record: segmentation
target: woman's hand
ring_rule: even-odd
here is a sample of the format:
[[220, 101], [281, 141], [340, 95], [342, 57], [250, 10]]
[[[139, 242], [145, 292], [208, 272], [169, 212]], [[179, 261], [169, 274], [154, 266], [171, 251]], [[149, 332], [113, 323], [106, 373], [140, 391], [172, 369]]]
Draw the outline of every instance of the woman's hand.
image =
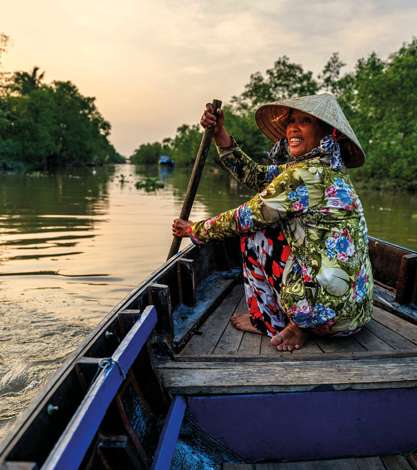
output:
[[218, 110], [216, 115], [213, 108], [213, 106], [211, 103], [207, 103], [205, 109], [201, 118], [200, 123], [204, 129], [211, 127], [215, 127], [215, 136], [224, 126], [224, 114], [222, 109]]
[[172, 226], [172, 233], [174, 236], [181, 237], [190, 237], [192, 232], [192, 229], [191, 229], [193, 222], [184, 220], [182, 219], [174, 219]]
[[224, 126], [224, 113], [221, 109], [215, 114], [211, 103], [207, 103], [206, 107], [200, 120], [200, 123], [204, 129], [205, 128], [214, 127], [214, 137], [218, 146], [222, 148], [226, 148], [232, 145], [232, 141], [230, 136]]

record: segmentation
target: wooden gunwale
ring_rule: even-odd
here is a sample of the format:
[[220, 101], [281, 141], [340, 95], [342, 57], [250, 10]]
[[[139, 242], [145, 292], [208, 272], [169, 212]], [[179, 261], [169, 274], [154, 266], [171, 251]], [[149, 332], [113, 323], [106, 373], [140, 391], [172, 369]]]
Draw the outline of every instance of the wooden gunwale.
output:
[[[30, 425], [34, 416], [48, 403], [77, 364], [86, 360], [83, 357], [95, 342], [108, 328], [119, 313], [123, 312], [124, 309], [141, 297], [147, 296], [147, 290], [149, 285], [155, 282], [166, 272], [176, 266], [178, 259], [189, 254], [197, 249], [191, 244], [181, 252], [176, 255], [147, 277], [140, 286], [129, 293], [122, 301], [117, 304], [80, 346], [75, 352], [71, 354], [60, 369], [54, 374], [28, 409], [17, 420], [13, 428], [13, 433], [0, 444], [0, 465], [2, 462], [2, 456], [7, 455]], [[94, 362], [93, 358], [90, 362]]]
[[[156, 304], [158, 316], [158, 324], [153, 336], [157, 337], [164, 333], [170, 340], [172, 332], [171, 313], [181, 300], [190, 299], [192, 303], [197, 283], [207, 277], [210, 272], [225, 268], [227, 270], [234, 266], [230, 261], [236, 257], [234, 248], [227, 258], [219, 259], [216, 254], [219, 245], [207, 247], [201, 250], [194, 245], [190, 245], [166, 262], [116, 305], [49, 381], [31, 405], [16, 421], [11, 431], [0, 445], [0, 469], [25, 463], [17, 462], [15, 456], [22, 455], [21, 450], [32, 447], [28, 441], [33, 424], [39, 436], [39, 430], [49, 426], [52, 422], [46, 415], [47, 406], [55, 404], [50, 400], [63, 399], [63, 387], [69, 377], [75, 377], [77, 383], [73, 384], [81, 398], [88, 392], [100, 368], [100, 361], [112, 355], [109, 351], [114, 350], [145, 308]], [[134, 376], [141, 378], [141, 385], [147, 394], [146, 400], [151, 404], [154, 413], [163, 415], [167, 408], [166, 394], [153, 371], [149, 359], [149, 344], [138, 359], [139, 363], [133, 365]], [[122, 449], [133, 458], [138, 449], [132, 451], [131, 442], [126, 441], [130, 432], [128, 423], [124, 423], [126, 436], [112, 436], [109, 441], [96, 436], [95, 443], [101, 446], [102, 452], [94, 452], [105, 466], [106, 457], [103, 453], [108, 446], [108, 453], [113, 448]], [[34, 453], [40, 458], [54, 441], [58, 429], [66, 429], [69, 423], [68, 413], [62, 414], [60, 409], [55, 421], [61, 424], [53, 431], [44, 447], [40, 452], [29, 450], [30, 455]], [[193, 286], [191, 290], [186, 286], [182, 286], [182, 275], [185, 270], [185, 280], [193, 279]], [[73, 392], [66, 390], [68, 402], [73, 401]], [[169, 355], [169, 342], [158, 342], [162, 348], [167, 346]], [[120, 392], [114, 399], [114, 404], [120, 402]], [[36, 458], [22, 458], [25, 462]], [[79, 407], [81, 403], [75, 402], [73, 406]], [[123, 420], [123, 415], [115, 418]], [[217, 295], [223, 298], [220, 290]], [[88, 371], [89, 380], [85, 380]], [[91, 454], [88, 461], [94, 458]], [[24, 448], [20, 442], [25, 442]], [[184, 258], [186, 263], [181, 263]], [[90, 468], [89, 462], [86, 468]]]

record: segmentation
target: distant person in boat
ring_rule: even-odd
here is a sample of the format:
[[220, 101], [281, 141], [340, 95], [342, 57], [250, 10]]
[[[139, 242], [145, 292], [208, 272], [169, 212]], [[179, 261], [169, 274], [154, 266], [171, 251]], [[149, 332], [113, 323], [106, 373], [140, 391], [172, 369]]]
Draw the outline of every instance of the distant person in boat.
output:
[[236, 208], [195, 223], [178, 219], [173, 222], [173, 235], [190, 238], [198, 244], [239, 234], [243, 263], [244, 286], [249, 315], [234, 315], [232, 322], [235, 327], [241, 330], [270, 335], [272, 344], [280, 351], [291, 351], [302, 347], [310, 334], [344, 336], [356, 333], [371, 319], [372, 309], [373, 278], [368, 253], [367, 227], [361, 202], [344, 168], [363, 165], [365, 156], [358, 140], [335, 98], [327, 94], [290, 99], [262, 106], [256, 112], [257, 126], [275, 143], [268, 155], [273, 164], [265, 165], [258, 164], [245, 154], [225, 128], [223, 112], [214, 116], [212, 106], [208, 104], [200, 121], [203, 127], [214, 126], [220, 162], [237, 180], [258, 192], [253, 198]]

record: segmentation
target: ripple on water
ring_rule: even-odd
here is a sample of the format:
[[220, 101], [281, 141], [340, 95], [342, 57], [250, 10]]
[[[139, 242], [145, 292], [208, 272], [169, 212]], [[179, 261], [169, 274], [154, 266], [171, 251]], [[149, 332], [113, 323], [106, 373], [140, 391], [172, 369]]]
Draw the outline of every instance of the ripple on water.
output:
[[13, 394], [18, 393], [25, 389], [30, 383], [29, 378], [30, 374], [28, 365], [22, 362], [17, 362], [19, 363], [14, 364], [13, 368], [8, 370], [5, 368], [0, 369], [1, 378], [0, 379], [0, 396], [13, 393]]
[[[57, 299], [62, 294], [61, 290], [51, 289], [50, 296], [45, 297], [44, 290], [34, 290], [36, 309], [31, 303], [33, 299], [27, 304], [9, 303], [1, 302], [4, 292], [0, 298], [0, 316], [2, 320], [0, 324], [0, 355], [2, 359], [0, 363], [0, 437], [6, 432], [8, 423], [18, 414], [27, 407], [30, 402], [46, 382], [50, 374], [60, 366], [92, 329], [93, 325], [85, 322], [81, 316], [74, 315], [74, 306], [70, 307], [72, 315], [66, 316], [61, 313], [59, 317], [54, 311]], [[41, 304], [44, 311], [38, 311]], [[59, 338], [59, 348], [57, 343]]]

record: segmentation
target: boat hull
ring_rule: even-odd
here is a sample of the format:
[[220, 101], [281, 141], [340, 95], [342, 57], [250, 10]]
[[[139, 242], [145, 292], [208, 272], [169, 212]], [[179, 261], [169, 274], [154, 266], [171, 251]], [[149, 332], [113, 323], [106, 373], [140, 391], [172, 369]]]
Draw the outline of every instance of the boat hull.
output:
[[417, 420], [417, 388], [400, 388], [396, 389], [368, 390], [318, 391], [222, 396], [201, 396], [189, 397], [187, 405], [192, 419], [200, 429], [247, 462], [294, 460], [304, 460], [403, 453], [412, 451], [415, 447], [415, 424]]

